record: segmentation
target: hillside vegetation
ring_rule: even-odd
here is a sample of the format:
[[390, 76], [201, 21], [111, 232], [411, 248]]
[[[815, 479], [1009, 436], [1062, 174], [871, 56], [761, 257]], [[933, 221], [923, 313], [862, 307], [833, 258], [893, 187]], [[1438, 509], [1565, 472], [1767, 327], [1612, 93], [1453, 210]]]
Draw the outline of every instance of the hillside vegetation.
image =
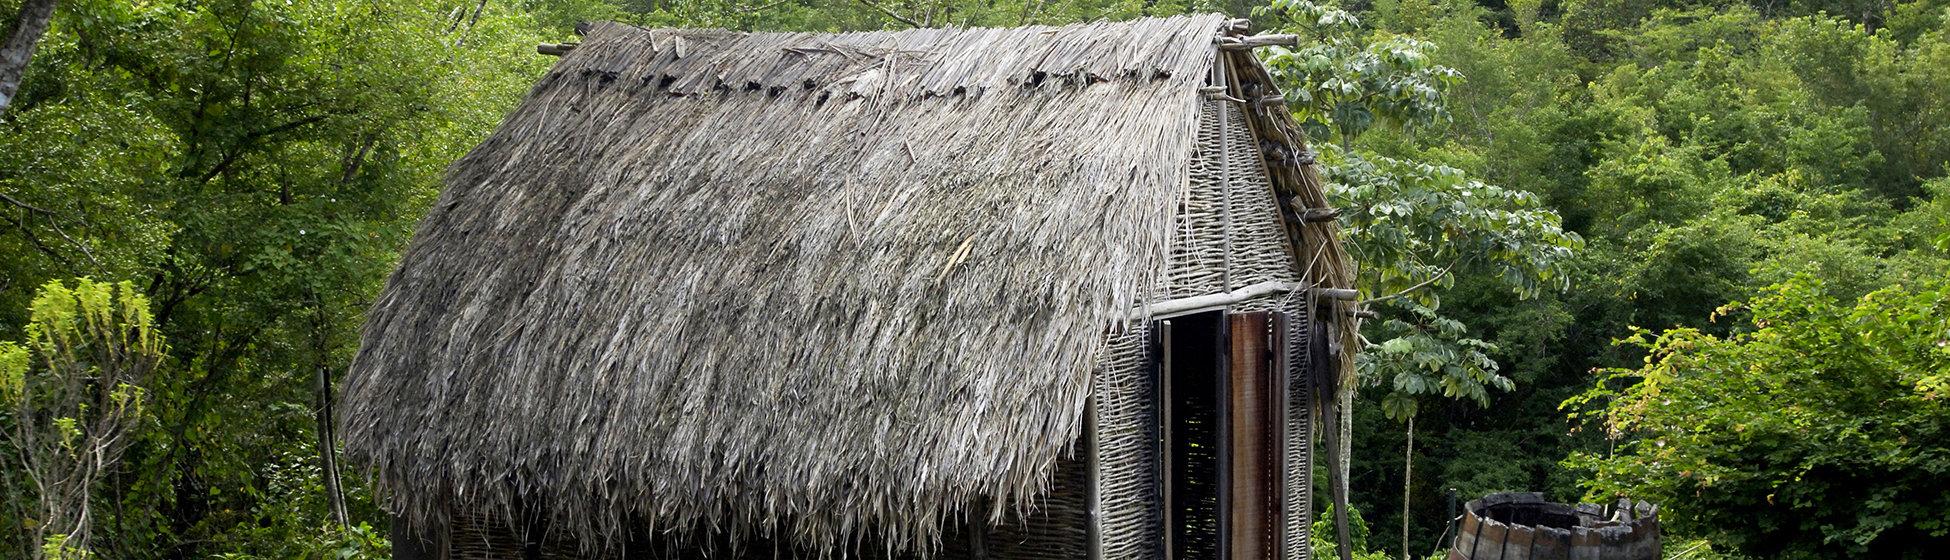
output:
[[[1299, 47], [1263, 49], [1332, 184], [1372, 311], [1352, 416], [1351, 488], [1364, 554], [1397, 556], [1439, 549], [1447, 496], [1529, 489], [1559, 501], [1640, 497], [1661, 503], [1668, 533], [1704, 554], [1781, 558], [1924, 557], [1950, 540], [1950, 92], [1950, 0], [1684, 1], [1680, 0], [482, 0], [430, 2], [387, 0], [61, 0], [0, 123], [0, 335], [0, 557], [206, 558], [384, 557], [386, 524], [357, 466], [334, 465], [329, 405], [336, 377], [348, 367], [363, 314], [439, 188], [442, 169], [487, 135], [554, 59], [534, 54], [536, 42], [571, 42], [576, 21], [614, 19], [642, 25], [817, 31], [1048, 24], [1222, 11], [1304, 39]], [[18, 18], [21, 0], [0, 0], [0, 18]], [[82, 447], [106, 461], [75, 468]]]

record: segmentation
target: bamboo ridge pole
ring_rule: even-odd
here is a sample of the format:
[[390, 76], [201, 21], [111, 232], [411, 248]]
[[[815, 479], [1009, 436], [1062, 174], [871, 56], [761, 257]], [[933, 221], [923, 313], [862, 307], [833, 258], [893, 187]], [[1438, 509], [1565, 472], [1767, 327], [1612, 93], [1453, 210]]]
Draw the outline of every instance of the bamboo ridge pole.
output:
[[1288, 282], [1275, 280], [1252, 284], [1230, 292], [1169, 300], [1151, 305], [1143, 309], [1141, 315], [1160, 316], [1230, 305], [1256, 297], [1276, 293], [1297, 291], [1304, 288], [1303, 284], [1296, 282]]
[[1271, 35], [1260, 35], [1237, 38], [1220, 38], [1215, 40], [1222, 50], [1231, 51], [1246, 51], [1254, 48], [1272, 46], [1287, 46], [1291, 47], [1298, 46], [1300, 39], [1298, 35], [1284, 34], [1275, 34]]

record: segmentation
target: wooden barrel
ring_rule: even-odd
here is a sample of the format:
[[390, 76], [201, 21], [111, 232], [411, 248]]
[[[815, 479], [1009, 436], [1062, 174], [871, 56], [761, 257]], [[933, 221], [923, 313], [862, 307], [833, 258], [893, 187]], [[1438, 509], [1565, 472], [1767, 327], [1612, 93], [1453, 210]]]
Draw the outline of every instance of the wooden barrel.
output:
[[1513, 492], [1492, 494], [1469, 502], [1448, 556], [1449, 560], [1659, 560], [1661, 553], [1660, 531], [1656, 506], [1646, 502], [1621, 499], [1610, 517], [1606, 517], [1604, 507], [1593, 504], [1569, 505], [1545, 501], [1539, 492]]

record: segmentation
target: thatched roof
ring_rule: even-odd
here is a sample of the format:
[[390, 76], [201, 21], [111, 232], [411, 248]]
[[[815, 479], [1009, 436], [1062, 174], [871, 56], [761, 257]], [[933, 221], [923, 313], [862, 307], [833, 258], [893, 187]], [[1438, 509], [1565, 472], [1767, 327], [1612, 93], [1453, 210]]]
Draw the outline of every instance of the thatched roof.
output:
[[460, 162], [375, 306], [344, 390], [344, 431], [349, 458], [373, 467], [394, 508], [419, 522], [445, 515], [447, 504], [545, 504], [557, 528], [614, 538], [625, 520], [668, 529], [756, 530], [803, 543], [839, 543], [869, 530], [899, 548], [925, 543], [944, 516], [983, 496], [1005, 506], [1032, 503], [1078, 434], [1091, 372], [1106, 338], [1148, 302], [1171, 255], [1173, 207], [1184, 192], [1201, 95], [1224, 18], [1215, 15], [1021, 29], [939, 29], [839, 34], [650, 30], [603, 23], [547, 74], [501, 128]]

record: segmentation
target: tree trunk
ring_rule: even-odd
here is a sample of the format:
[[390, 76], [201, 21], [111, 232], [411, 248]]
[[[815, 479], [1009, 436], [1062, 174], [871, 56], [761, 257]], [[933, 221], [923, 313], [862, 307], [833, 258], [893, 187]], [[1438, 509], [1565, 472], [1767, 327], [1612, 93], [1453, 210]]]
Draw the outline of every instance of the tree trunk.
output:
[[322, 477], [331, 515], [341, 530], [348, 525], [348, 519], [337, 466], [332, 409], [333, 402], [330, 369], [322, 364], [317, 370], [315, 419], [318, 436], [318, 451], [321, 458]]
[[31, 59], [34, 49], [49, 25], [58, 0], [23, 0], [17, 16], [6, 32], [5, 44], [0, 44], [0, 116], [10, 106]]
[[1402, 560], [1409, 560], [1409, 520], [1411, 500], [1412, 462], [1412, 457], [1414, 430], [1414, 417], [1411, 413], [1407, 421], [1407, 441], [1404, 466], [1404, 484], [1402, 518]]

